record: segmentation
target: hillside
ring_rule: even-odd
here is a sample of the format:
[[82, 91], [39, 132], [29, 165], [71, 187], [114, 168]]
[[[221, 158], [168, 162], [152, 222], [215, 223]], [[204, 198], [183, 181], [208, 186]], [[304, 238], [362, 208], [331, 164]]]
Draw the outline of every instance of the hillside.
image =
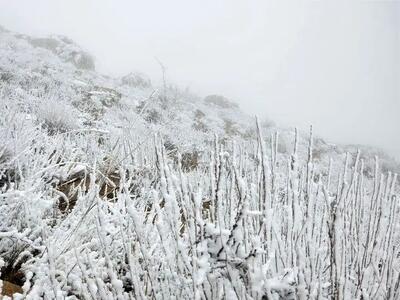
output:
[[37, 38], [11, 32], [0, 27], [0, 275], [4, 287], [13, 284], [21, 299], [268, 299], [344, 299], [365, 297], [371, 299], [400, 299], [400, 221], [398, 180], [399, 164], [381, 151], [365, 146], [333, 145], [311, 134], [277, 126], [270, 122], [259, 122], [242, 112], [234, 102], [219, 95], [209, 95], [203, 99], [168, 82], [158, 87], [144, 74], [134, 72], [120, 78], [111, 78], [96, 72], [94, 59], [70, 39], [59, 36]]

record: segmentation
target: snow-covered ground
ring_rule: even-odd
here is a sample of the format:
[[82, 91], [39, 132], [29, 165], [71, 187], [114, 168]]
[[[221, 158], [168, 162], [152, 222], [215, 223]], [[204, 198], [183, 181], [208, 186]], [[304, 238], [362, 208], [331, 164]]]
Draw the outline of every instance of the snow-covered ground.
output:
[[256, 123], [254, 118], [246, 115], [233, 103], [221, 96], [211, 95], [204, 99], [168, 83], [156, 87], [145, 74], [132, 73], [120, 78], [110, 78], [96, 72], [94, 59], [66, 37], [34, 38], [0, 29], [0, 288], [6, 296], [16, 291], [15, 298], [28, 299], [330, 299], [400, 299], [400, 267], [400, 218], [398, 177], [394, 174], [400, 171], [398, 163], [383, 153], [369, 147], [332, 145], [311, 134], [279, 127], [268, 121]]

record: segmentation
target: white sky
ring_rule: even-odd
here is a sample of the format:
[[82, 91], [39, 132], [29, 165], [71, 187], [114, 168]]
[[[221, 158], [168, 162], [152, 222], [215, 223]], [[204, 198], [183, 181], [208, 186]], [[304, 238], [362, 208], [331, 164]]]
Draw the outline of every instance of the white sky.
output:
[[369, 144], [383, 148], [400, 159], [400, 2], [379, 0], [373, 1], [256, 1], [208, 0], [198, 1], [170, 0], [166, 1], [100, 0], [93, 1], [79, 0], [60, 1], [48, 0], [0, 0], [0, 24], [11, 30], [37, 35], [60, 34], [69, 36], [95, 56], [99, 70], [105, 73], [120, 75], [135, 69], [146, 73], [155, 81], [160, 79], [160, 70], [154, 57], [159, 58], [167, 67], [167, 77], [173, 82], [183, 87], [189, 86], [192, 90], [204, 96], [213, 92], [223, 94], [237, 101], [246, 112], [260, 116], [267, 116], [280, 124], [304, 128], [313, 123], [318, 134], [334, 142]]

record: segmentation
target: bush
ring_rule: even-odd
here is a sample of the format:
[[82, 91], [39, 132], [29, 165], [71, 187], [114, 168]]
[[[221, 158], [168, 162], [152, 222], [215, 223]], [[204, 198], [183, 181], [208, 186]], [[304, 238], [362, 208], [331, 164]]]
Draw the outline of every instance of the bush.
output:
[[198, 109], [195, 111], [194, 122], [191, 127], [197, 131], [204, 132], [208, 132], [209, 130], [203, 119], [205, 115], [201, 110]]
[[157, 124], [161, 122], [161, 114], [155, 109], [149, 109], [145, 114], [145, 120], [150, 123], [155, 124]]
[[196, 169], [200, 166], [199, 165], [200, 156], [198, 151], [195, 151], [191, 152], [186, 152], [182, 154], [181, 161], [182, 170], [186, 172], [188, 172]]
[[62, 133], [78, 128], [76, 118], [78, 117], [72, 107], [62, 102], [59, 102], [54, 99], [47, 99], [39, 104], [37, 111], [37, 117], [42, 126], [47, 130], [50, 135], [53, 135], [58, 133]]
[[9, 188], [11, 183], [14, 183], [17, 179], [18, 177], [15, 169], [13, 165], [10, 166], [8, 163], [11, 159], [13, 156], [12, 152], [5, 146], [1, 147], [0, 148], [0, 190], [2, 190], [5, 186], [5, 190]]
[[233, 121], [228, 119], [224, 119], [224, 129], [225, 133], [228, 137], [232, 137], [240, 134], [239, 127], [238, 129], [238, 124], [234, 122]]

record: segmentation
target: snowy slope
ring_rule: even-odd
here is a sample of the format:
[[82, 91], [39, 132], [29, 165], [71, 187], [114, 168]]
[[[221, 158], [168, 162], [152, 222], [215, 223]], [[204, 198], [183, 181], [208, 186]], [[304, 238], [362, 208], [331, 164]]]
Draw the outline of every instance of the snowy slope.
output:
[[[35, 38], [0, 29], [0, 260], [2, 281], [24, 287], [19, 292], [29, 299], [94, 299], [197, 298], [259, 299], [266, 295], [272, 299], [328, 298], [335, 283], [342, 284], [341, 275], [348, 280], [339, 290], [349, 297], [361, 294], [389, 297], [385, 287], [393, 284], [400, 266], [396, 257], [400, 239], [394, 233], [399, 229], [398, 180], [392, 173], [400, 172], [400, 165], [382, 152], [366, 146], [348, 146], [328, 144], [321, 138], [299, 132], [295, 144], [295, 130], [276, 126], [269, 122], [261, 123], [258, 133], [254, 117], [244, 114], [238, 106], [222, 96], [211, 95], [203, 99], [173, 85], [155, 86], [146, 75], [136, 72], [116, 79], [97, 73], [93, 58], [72, 41], [64, 37]], [[334, 276], [329, 271], [333, 261], [324, 260], [335, 248], [347, 251], [341, 264], [354, 266], [354, 270], [338, 267]], [[386, 277], [365, 263], [368, 259], [378, 266], [381, 257], [392, 263], [383, 265], [393, 272]], [[361, 290], [353, 281], [358, 268], [363, 268], [365, 275]], [[334, 223], [337, 227], [336, 248], [330, 244]], [[331, 218], [337, 204], [339, 213], [335, 224]], [[352, 258], [365, 253], [365, 257], [354, 262]], [[385, 242], [375, 248], [374, 239]], [[347, 239], [361, 244], [349, 246]], [[372, 237], [367, 233], [377, 229]]]
[[[164, 91], [163, 87], [152, 86], [150, 79], [139, 73], [133, 73], [121, 78], [112, 78], [96, 73], [93, 58], [70, 40], [64, 37], [34, 38], [9, 32], [1, 29], [0, 49], [1, 53], [0, 60], [1, 84], [3, 95], [11, 97], [27, 110], [32, 111], [45, 98], [49, 101], [54, 101], [67, 106], [75, 121], [74, 128], [94, 128], [112, 131], [116, 134], [124, 134], [124, 131], [134, 131], [138, 134], [150, 135], [155, 132], [160, 132], [173, 143], [188, 149], [199, 147], [205, 142], [212, 142], [215, 133], [222, 139], [250, 140], [255, 138], [255, 119], [241, 112], [237, 105], [220, 96], [211, 96], [203, 100], [187, 91], [171, 85]], [[315, 141], [315, 156], [318, 160], [325, 161], [343, 156], [348, 151], [354, 155], [360, 147], [367, 162], [373, 160], [376, 154], [380, 157], [386, 170], [400, 170], [399, 165], [382, 151], [362, 146], [338, 146], [325, 143], [323, 139], [319, 138]], [[264, 127], [264, 133], [268, 137], [276, 131], [280, 133], [279, 153], [290, 153], [292, 149], [294, 130], [277, 127], [267, 122]], [[308, 133], [302, 133], [300, 142], [304, 155], [308, 140]], [[79, 64], [83, 56], [87, 62]]]

